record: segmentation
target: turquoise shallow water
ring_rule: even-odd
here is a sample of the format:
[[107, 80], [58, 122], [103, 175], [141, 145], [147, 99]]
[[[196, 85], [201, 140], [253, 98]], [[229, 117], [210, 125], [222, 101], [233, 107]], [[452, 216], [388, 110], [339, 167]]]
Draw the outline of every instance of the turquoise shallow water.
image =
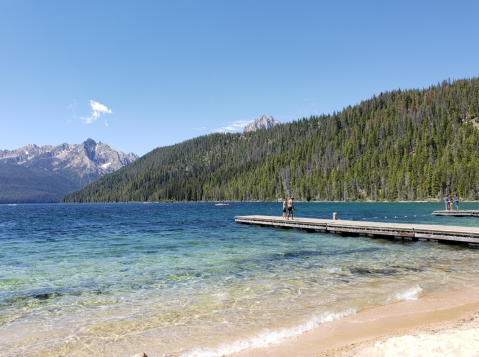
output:
[[[219, 356], [248, 348], [279, 342], [314, 328], [320, 324], [374, 306], [420, 297], [430, 293], [477, 285], [479, 281], [479, 251], [428, 242], [404, 242], [257, 227], [236, 224], [233, 217], [247, 214], [281, 215], [282, 203], [234, 203], [219, 208], [212, 203], [155, 204], [35, 205], [0, 206], [0, 356], [92, 356], [101, 353], [117, 356], [128, 356], [144, 351], [150, 356]], [[443, 204], [423, 203], [299, 203], [295, 213], [297, 217], [332, 218], [332, 212], [337, 212], [340, 219], [478, 226], [479, 218], [431, 217], [432, 210], [443, 209]], [[478, 209], [479, 204], [462, 204], [461, 209]]]

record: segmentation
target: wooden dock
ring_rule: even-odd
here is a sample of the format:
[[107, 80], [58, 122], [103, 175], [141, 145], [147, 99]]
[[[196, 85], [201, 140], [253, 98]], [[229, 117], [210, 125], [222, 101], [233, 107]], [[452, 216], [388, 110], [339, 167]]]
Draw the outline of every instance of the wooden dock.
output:
[[432, 215], [439, 216], [446, 216], [465, 217], [479, 217], [479, 210], [460, 210], [456, 211], [450, 210], [439, 210], [437, 211], [433, 211]]
[[239, 216], [235, 217], [236, 223], [243, 224], [249, 224], [267, 227], [290, 228], [305, 230], [311, 232], [319, 232], [341, 234], [346, 235], [389, 238], [416, 241], [418, 240], [440, 242], [452, 244], [465, 244], [474, 248], [479, 248], [479, 227], [444, 226], [440, 225], [410, 224], [356, 221], [297, 218], [293, 220], [286, 220], [281, 217], [255, 215], [257, 216]]

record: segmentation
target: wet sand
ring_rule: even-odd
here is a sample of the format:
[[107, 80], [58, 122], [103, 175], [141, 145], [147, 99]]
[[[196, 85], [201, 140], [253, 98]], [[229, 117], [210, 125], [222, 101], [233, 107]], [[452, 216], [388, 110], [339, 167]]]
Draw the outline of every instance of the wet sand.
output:
[[236, 357], [314, 357], [318, 356], [337, 357], [421, 356], [479, 356], [479, 288], [468, 288], [450, 292], [431, 295], [412, 301], [405, 301], [390, 305], [372, 308], [338, 320], [325, 323], [314, 330], [280, 344], [265, 348], [248, 350], [232, 355]]

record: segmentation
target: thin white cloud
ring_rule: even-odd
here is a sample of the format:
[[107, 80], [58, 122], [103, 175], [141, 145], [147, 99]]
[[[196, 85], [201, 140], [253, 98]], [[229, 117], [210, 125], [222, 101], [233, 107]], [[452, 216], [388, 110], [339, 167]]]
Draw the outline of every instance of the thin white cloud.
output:
[[194, 128], [194, 130], [201, 131], [205, 130], [207, 128], [203, 126], [204, 127]]
[[[113, 113], [113, 111], [102, 104], [98, 102], [91, 100], [90, 99], [90, 104], [92, 111], [89, 117], [81, 117], [79, 118], [83, 120], [84, 124], [88, 124], [92, 123], [105, 114], [109, 114]], [[105, 120], [105, 125], [108, 126], [108, 124]]]
[[255, 120], [240, 120], [233, 123], [232, 123], [220, 128], [214, 129], [214, 132], [219, 133], [233, 132], [237, 132], [241, 131], [249, 124]]
[[75, 99], [73, 99], [67, 107], [67, 108], [71, 113], [67, 119], [67, 123], [69, 124], [72, 123], [73, 119], [77, 119], [76, 115], [75, 110], [77, 106], [77, 100]]
[[77, 102], [76, 99], [72, 99], [74, 100], [68, 105], [68, 109], [73, 112], [74, 112], [77, 106]]
[[[305, 98], [304, 101], [308, 106], [309, 104], [309, 109], [308, 107], [305, 111], [311, 110], [310, 108], [313, 108], [315, 111], [317, 108], [317, 99], [315, 98]], [[300, 113], [302, 113], [301, 110], [300, 111], [299, 109]]]

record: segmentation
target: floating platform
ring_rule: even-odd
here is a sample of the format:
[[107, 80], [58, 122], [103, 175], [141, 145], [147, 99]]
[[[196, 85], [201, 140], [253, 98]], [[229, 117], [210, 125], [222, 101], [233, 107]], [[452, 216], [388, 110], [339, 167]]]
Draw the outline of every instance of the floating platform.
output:
[[437, 211], [433, 211], [432, 215], [439, 216], [446, 216], [465, 217], [479, 217], [479, 210], [459, 210], [455, 211], [451, 210], [439, 210]]
[[254, 216], [239, 216], [235, 217], [236, 223], [243, 224], [249, 224], [267, 227], [290, 228], [305, 230], [311, 232], [318, 232], [375, 237], [399, 239], [411, 241], [416, 241], [418, 240], [440, 242], [452, 244], [466, 244], [473, 248], [479, 248], [479, 228], [473, 227], [449, 226], [435, 225], [391, 223], [356, 221], [297, 218], [293, 220], [286, 220], [281, 217], [256, 215]]

